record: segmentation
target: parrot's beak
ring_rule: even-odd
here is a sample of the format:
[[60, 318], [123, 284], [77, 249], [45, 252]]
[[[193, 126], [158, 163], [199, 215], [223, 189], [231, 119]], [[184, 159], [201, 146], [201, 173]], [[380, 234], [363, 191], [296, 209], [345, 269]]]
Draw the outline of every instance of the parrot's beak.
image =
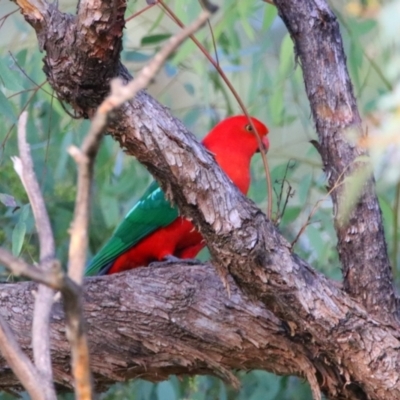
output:
[[[267, 153], [269, 149], [269, 141], [267, 137], [265, 135], [261, 140], [262, 145], [263, 149], [264, 152]], [[260, 152], [260, 150], [258, 147], [257, 152]]]

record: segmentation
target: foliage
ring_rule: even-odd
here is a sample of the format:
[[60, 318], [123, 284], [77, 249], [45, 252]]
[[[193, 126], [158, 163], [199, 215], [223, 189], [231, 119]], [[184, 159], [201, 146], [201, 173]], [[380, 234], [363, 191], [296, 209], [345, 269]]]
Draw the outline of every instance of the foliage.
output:
[[[294, 248], [298, 253], [330, 277], [340, 279], [340, 268], [335, 248], [336, 236], [333, 228], [331, 204], [326, 192], [319, 154], [309, 142], [315, 135], [308, 104], [304, 91], [301, 70], [295, 63], [292, 43], [273, 6], [260, 2], [238, 2], [234, 0], [220, 0], [221, 12], [211, 21], [213, 36], [210, 29], [204, 29], [197, 36], [224, 69], [252, 114], [268, 123], [271, 133], [271, 149], [268, 157], [275, 189], [274, 200], [276, 215], [278, 211], [277, 203], [281, 190], [280, 212], [291, 189], [284, 215], [280, 219], [280, 229], [288, 240], [293, 240], [303, 225], [309, 223]], [[37, 238], [27, 197], [12, 166], [10, 156], [17, 154], [15, 123], [20, 112], [26, 108], [29, 112], [28, 138], [55, 232], [58, 257], [65, 263], [68, 243], [68, 229], [73, 212], [76, 173], [75, 165], [65, 151], [71, 143], [79, 144], [88, 128], [87, 121], [73, 120], [65, 112], [45, 81], [39, 52], [31, 30], [18, 13], [0, 21], [1, 30], [10, 34], [0, 34], [0, 243], [31, 262], [38, 260]], [[349, 67], [360, 109], [369, 131], [378, 140], [372, 148], [372, 159], [378, 182], [378, 190], [395, 277], [399, 278], [400, 270], [397, 244], [399, 231], [397, 216], [400, 196], [399, 142], [398, 137], [400, 93], [398, 51], [399, 43], [392, 40], [397, 36], [397, 18], [400, 1], [382, 2], [372, 0], [334, 1], [334, 9], [341, 25]], [[193, 43], [188, 41], [172, 56], [149, 90], [160, 101], [171, 108], [174, 114], [201, 137], [213, 125], [228, 114], [241, 111], [221, 79]], [[248, 373], [238, 372], [243, 386], [239, 394], [216, 378], [203, 376], [179, 380], [174, 377], [165, 382], [154, 384], [139, 380], [115, 386], [104, 395], [104, 399], [294, 399], [310, 399], [310, 393], [299, 379], [287, 377], [279, 378], [261, 370]], [[124, 215], [145, 190], [151, 179], [144, 167], [121, 151], [108, 136], [102, 146], [97, 162], [90, 235], [90, 256], [97, 251]], [[123, 61], [132, 73], [138, 70], [177, 28], [159, 8], [154, 7], [128, 23], [124, 43]], [[266, 209], [266, 188], [264, 171], [259, 158], [253, 164], [253, 182], [249, 195], [262, 209]], [[175, 0], [169, 5], [186, 24], [198, 14], [199, 7], [182, 0]], [[145, 4], [130, 1], [127, 16], [139, 10]], [[11, 3], [3, 3], [0, 18], [16, 7]], [[308, 217], [319, 200], [317, 211], [309, 222]], [[4, 270], [0, 270], [3, 281], [10, 278]], [[72, 4], [60, 4], [66, 10]]]

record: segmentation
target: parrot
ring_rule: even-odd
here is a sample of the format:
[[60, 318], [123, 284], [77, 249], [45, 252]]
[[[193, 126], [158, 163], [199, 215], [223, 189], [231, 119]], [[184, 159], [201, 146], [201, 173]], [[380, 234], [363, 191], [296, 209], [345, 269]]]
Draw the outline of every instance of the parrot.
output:
[[[111, 237], [93, 258], [85, 270], [85, 276], [112, 274], [143, 266], [147, 266], [153, 262], [166, 260], [170, 257], [182, 259], [193, 259], [206, 244], [201, 234], [190, 221], [179, 215], [178, 209], [170, 204], [157, 182], [153, 181], [140, 199], [126, 215], [122, 222], [118, 225]], [[250, 163], [253, 156], [259, 149], [257, 139], [247, 116], [243, 115], [237, 115], [225, 119], [218, 123], [205, 137], [202, 142], [205, 148], [214, 155], [216, 161], [222, 169], [242, 193], [246, 195], [250, 185]], [[269, 149], [268, 128], [262, 122], [251, 116], [252, 122], [257, 131], [265, 151]]]

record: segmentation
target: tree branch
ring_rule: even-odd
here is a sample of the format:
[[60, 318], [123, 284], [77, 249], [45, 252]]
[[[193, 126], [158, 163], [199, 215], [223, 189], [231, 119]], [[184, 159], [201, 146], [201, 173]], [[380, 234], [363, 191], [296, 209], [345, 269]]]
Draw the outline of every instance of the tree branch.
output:
[[[365, 150], [351, 143], [348, 138], [349, 129], [355, 132], [361, 137], [363, 135], [360, 117], [346, 65], [346, 60], [337, 19], [324, 0], [288, 1], [276, 0], [274, 2], [294, 41], [296, 57], [300, 60], [303, 71], [306, 91], [309, 99], [320, 143], [320, 152], [330, 187], [365, 168], [365, 162], [357, 162], [357, 157], [367, 154]], [[398, 320], [400, 316], [393, 284], [393, 278], [384, 235], [381, 213], [375, 190], [374, 178], [371, 174], [363, 187], [357, 202], [348, 220], [341, 219], [341, 212], [347, 201], [346, 185], [341, 185], [331, 193], [334, 206], [335, 228], [337, 233], [339, 257], [342, 264], [345, 290], [353, 297], [358, 299], [375, 317], [391, 321], [394, 317]], [[382, 315], [382, 309], [388, 310]]]
[[41, 378], [37, 371], [29, 359], [21, 350], [19, 345], [15, 339], [14, 335], [4, 320], [2, 316], [0, 316], [0, 346], [3, 356], [18, 378], [33, 400], [44, 400], [46, 398], [41, 388]]
[[[44, 201], [34, 170], [29, 146], [26, 140], [26, 126], [28, 114], [25, 110], [19, 118], [18, 127], [18, 144], [20, 157], [21, 169], [15, 169], [20, 177], [30, 202], [34, 216], [39, 239], [40, 251], [40, 264], [41, 268], [46, 269], [49, 261], [55, 259], [55, 249], [54, 238]], [[49, 326], [49, 320], [53, 302], [54, 292], [51, 288], [40, 284], [36, 298], [32, 330], [32, 341], [34, 360], [37, 369], [42, 378], [42, 389], [47, 399], [56, 399], [56, 395], [53, 384], [50, 349]]]
[[54, 259], [55, 255], [54, 237], [52, 232], [48, 215], [34, 170], [29, 146], [26, 140], [26, 129], [27, 113], [23, 112], [18, 125], [18, 140], [21, 159], [13, 157], [14, 167], [21, 179], [29, 198], [32, 207], [39, 236], [41, 269], [31, 266], [20, 260], [16, 260], [4, 250], [0, 248], [0, 258], [10, 270], [14, 270], [47, 285], [39, 285], [35, 304], [32, 333], [32, 344], [35, 363], [42, 378], [40, 385], [46, 399], [55, 399], [56, 395], [53, 380], [50, 352], [49, 321], [55, 293], [51, 288], [55, 287], [60, 290], [63, 296], [66, 314], [67, 336], [71, 345], [73, 372], [75, 379], [75, 390], [78, 398], [82, 400], [90, 400], [92, 397], [89, 361], [89, 352], [84, 328], [84, 324], [80, 302], [81, 294], [80, 288], [67, 278], [64, 274], [59, 263]]
[[[325, 311], [320, 307], [316, 295], [319, 287], [311, 283], [312, 302], [323, 317], [323, 323], [331, 333], [325, 340], [334, 343], [335, 356], [331, 357], [332, 348], [325, 350], [308, 335], [302, 335], [294, 324], [279, 319], [260, 302], [249, 299], [229, 277], [231, 296], [229, 297], [213, 267], [204, 265], [192, 266], [172, 263], [160, 268], [140, 268], [130, 272], [85, 280], [84, 300], [83, 304], [91, 347], [91, 363], [96, 390], [103, 390], [113, 382], [139, 377], [156, 381], [165, 379], [170, 374], [200, 374], [211, 373], [230, 380], [229, 370], [265, 369], [280, 374], [293, 374], [307, 378], [305, 371], [313, 372], [316, 367], [320, 387], [332, 398], [357, 400], [366, 380], [370, 390], [380, 379], [385, 383], [380, 389], [368, 391], [370, 399], [399, 399], [398, 370], [400, 366], [397, 333], [395, 329], [370, 319], [354, 302], [347, 301], [344, 293], [336, 289], [334, 283], [326, 281], [326, 285], [332, 292], [332, 301], [325, 304]], [[31, 283], [3, 284], [0, 299], [0, 313], [12, 327], [25, 351], [30, 351], [30, 342], [26, 332], [31, 320], [35, 284]], [[62, 306], [56, 301], [51, 321], [51, 338], [55, 381], [57, 386], [71, 389], [74, 382], [70, 372], [70, 355], [65, 333]], [[0, 360], [0, 388], [13, 389], [18, 383], [4, 362]], [[340, 300], [342, 304], [340, 311], [336, 305]], [[390, 359], [393, 365], [386, 364]], [[365, 381], [357, 380], [364, 376]]]
[[61, 266], [58, 266], [60, 271], [45, 271], [35, 266], [26, 263], [23, 259], [15, 257], [9, 252], [1, 247], [0, 250], [0, 262], [9, 269], [11, 273], [15, 276], [23, 276], [32, 280], [36, 282], [41, 283], [53, 289], [61, 289], [60, 280], [58, 273], [62, 278], [62, 273]]

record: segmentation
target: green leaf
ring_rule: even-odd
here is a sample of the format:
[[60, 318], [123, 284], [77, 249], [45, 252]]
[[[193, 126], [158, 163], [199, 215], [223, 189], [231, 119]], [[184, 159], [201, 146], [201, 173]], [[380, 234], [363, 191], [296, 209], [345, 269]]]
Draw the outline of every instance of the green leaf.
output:
[[119, 210], [118, 203], [115, 197], [104, 194], [104, 190], [100, 198], [100, 202], [104, 219], [107, 227], [111, 228], [115, 227], [121, 218]]
[[18, 257], [21, 251], [23, 244], [26, 232], [26, 223], [20, 218], [18, 222], [15, 226], [12, 233], [12, 252], [14, 256]]
[[352, 23], [353, 31], [357, 36], [361, 36], [366, 34], [370, 32], [375, 28], [377, 27], [377, 22], [374, 20], [369, 20], [359, 21], [358, 19], [356, 23], [355, 21], [357, 20], [353, 20], [354, 23]]
[[283, 80], [287, 77], [290, 71], [293, 71], [294, 67], [294, 61], [293, 42], [288, 32], [282, 41], [280, 52], [279, 78]]
[[125, 61], [138, 62], [145, 62], [149, 61], [152, 57], [152, 55], [151, 55], [136, 51], [127, 51], [123, 53]]
[[31, 209], [30, 204], [25, 204], [22, 208], [21, 213], [21, 217], [20, 215], [21, 220], [25, 222], [27, 221], [30, 214]]
[[170, 33], [167, 33], [163, 34], [157, 34], [145, 36], [141, 39], [141, 46], [155, 45], [164, 41], [168, 39], [172, 36]]
[[0, 116], [4, 116], [6, 118], [12, 123], [16, 123], [17, 119], [10, 101], [8, 100], [1, 90], [0, 91]]
[[181, 62], [186, 61], [188, 60], [189, 56], [197, 50], [197, 46], [191, 41], [185, 41], [179, 48], [175, 54], [172, 58], [171, 62], [175, 65], [179, 65]]
[[57, 165], [54, 169], [54, 175], [55, 179], [60, 180], [64, 179], [68, 172], [67, 165], [69, 159], [69, 155], [66, 150], [73, 142], [73, 135], [71, 131], [68, 131], [62, 138], [61, 142], [59, 145], [59, 155], [57, 159]]
[[[254, 36], [255, 36], [253, 27], [250, 24], [247, 18], [242, 18], [241, 21], [243, 27], [246, 34], [250, 40], [254, 40]], [[242, 4], [246, 4], [246, 3], [241, 1], [239, 4], [244, 3]]]
[[236, 8], [238, 12], [240, 20], [241, 23], [245, 32], [250, 40], [253, 40], [255, 35], [253, 26], [249, 23], [250, 17], [253, 12], [254, 7], [252, 7], [249, 3], [242, 1], [238, 1], [237, 4]]
[[305, 204], [309, 195], [309, 192], [312, 181], [312, 174], [306, 174], [299, 183], [297, 191], [298, 196], [300, 205], [301, 204]]
[[284, 214], [282, 218], [282, 224], [285, 225], [286, 225], [295, 221], [299, 216], [302, 210], [302, 207], [287, 207]]
[[270, 117], [274, 125], [279, 126], [282, 124], [283, 108], [283, 87], [276, 87], [269, 101], [270, 107]]
[[6, 89], [7, 89], [11, 91], [19, 91], [23, 89], [23, 87], [21, 84], [21, 78], [20, 74], [16, 71], [12, 71], [7, 64], [8, 64], [6, 60], [2, 59], [0, 59], [0, 81]]
[[[392, 207], [387, 198], [382, 195], [378, 197], [380, 208], [382, 213], [384, 229], [385, 235], [390, 252], [392, 251], [394, 242], [391, 235], [394, 233], [394, 211]], [[397, 276], [398, 270], [398, 260], [397, 262], [397, 266], [395, 262], [392, 266], [395, 270]], [[397, 231], [399, 231], [400, 226], [397, 226]]]
[[322, 238], [321, 231], [318, 229], [312, 224], [308, 226], [307, 227], [305, 231], [310, 242], [312, 250], [316, 252], [318, 261], [319, 260], [323, 260], [322, 256], [325, 250], [325, 244], [323, 239]]
[[263, 22], [262, 29], [265, 30], [269, 29], [274, 21], [278, 13], [277, 11], [277, 7], [267, 4], [265, 6], [265, 10]]

